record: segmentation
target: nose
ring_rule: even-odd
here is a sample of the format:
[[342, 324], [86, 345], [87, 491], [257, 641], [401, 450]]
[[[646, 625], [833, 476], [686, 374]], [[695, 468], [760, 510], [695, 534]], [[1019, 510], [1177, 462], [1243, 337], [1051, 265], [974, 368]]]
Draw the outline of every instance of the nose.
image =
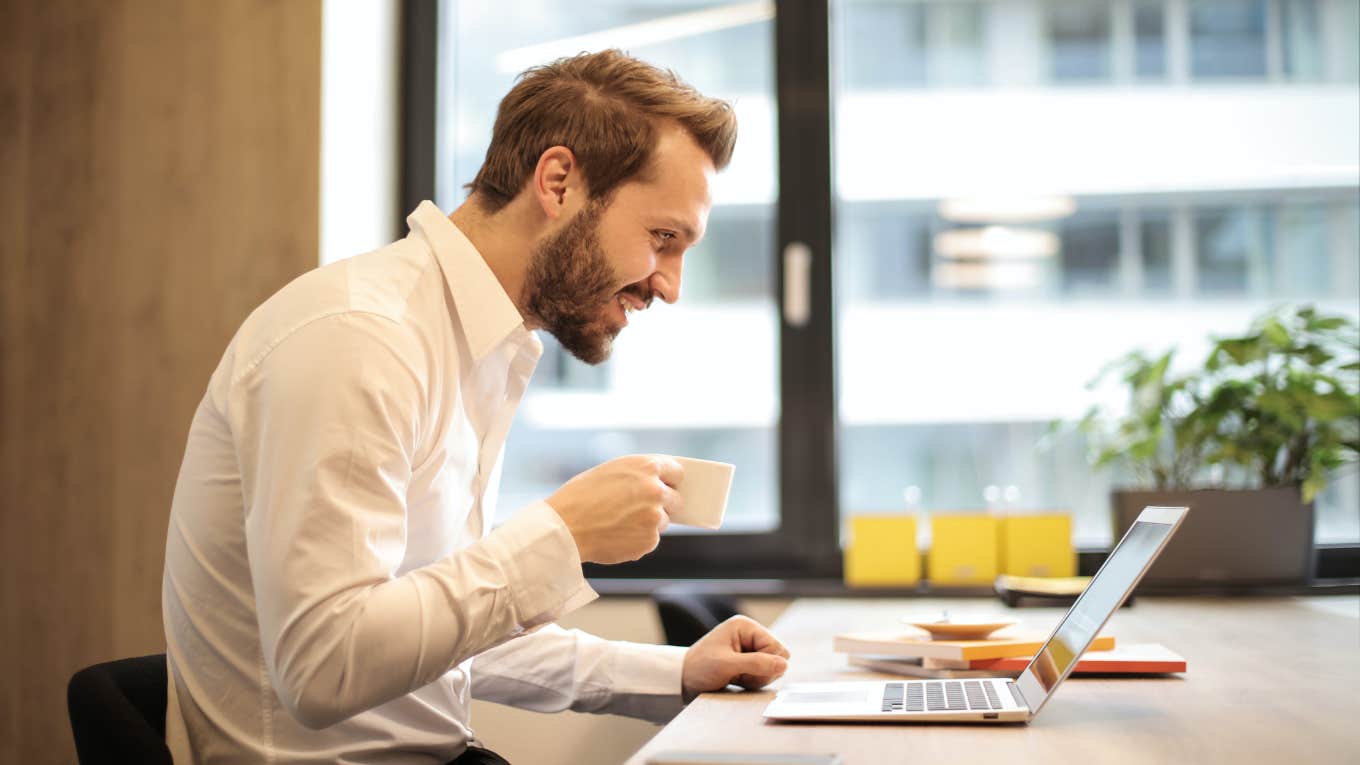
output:
[[662, 259], [649, 281], [649, 287], [654, 294], [669, 305], [677, 302], [680, 296], [683, 265], [683, 255], [672, 255]]

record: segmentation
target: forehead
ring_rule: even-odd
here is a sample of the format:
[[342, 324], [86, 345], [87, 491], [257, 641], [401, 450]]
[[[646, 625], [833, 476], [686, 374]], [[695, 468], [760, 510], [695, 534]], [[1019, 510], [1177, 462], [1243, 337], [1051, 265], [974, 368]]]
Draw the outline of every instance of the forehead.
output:
[[647, 169], [638, 178], [620, 185], [616, 192], [613, 207], [636, 208], [636, 212], [678, 217], [697, 229], [702, 229], [712, 203], [710, 190], [716, 171], [712, 161], [689, 133], [678, 126], [669, 126], [661, 130], [655, 151]]

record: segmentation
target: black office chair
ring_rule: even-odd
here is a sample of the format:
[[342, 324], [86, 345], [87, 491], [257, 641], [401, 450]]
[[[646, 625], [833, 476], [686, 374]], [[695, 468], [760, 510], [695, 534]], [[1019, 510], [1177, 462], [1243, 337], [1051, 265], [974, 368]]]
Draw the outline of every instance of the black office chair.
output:
[[83, 765], [118, 765], [122, 763], [144, 763], [152, 765], [172, 765], [172, 759], [165, 742], [165, 720], [167, 705], [167, 671], [165, 653], [96, 664], [79, 671], [70, 680], [67, 693], [68, 709], [79, 762]]
[[[98, 664], [78, 671], [68, 683], [68, 710], [80, 765], [173, 765], [172, 758], [164, 741], [168, 675], [164, 653]], [[471, 746], [453, 765], [510, 765], [493, 751]]]
[[671, 585], [654, 590], [651, 596], [657, 610], [668, 645], [688, 647], [709, 631], [730, 617], [740, 613], [735, 599], [726, 595], [706, 593], [687, 585]]

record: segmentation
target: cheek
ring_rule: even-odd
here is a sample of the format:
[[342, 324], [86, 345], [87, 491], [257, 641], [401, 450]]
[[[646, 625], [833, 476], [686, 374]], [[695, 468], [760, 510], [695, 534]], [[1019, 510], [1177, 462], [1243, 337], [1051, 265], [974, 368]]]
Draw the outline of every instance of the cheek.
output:
[[653, 270], [654, 262], [651, 237], [645, 230], [639, 234], [640, 224], [626, 215], [614, 217], [607, 213], [596, 233], [601, 252], [620, 283], [620, 287], [638, 282], [648, 277]]
[[651, 246], [649, 242], [634, 242], [601, 242], [601, 251], [620, 287], [632, 284], [642, 280], [651, 274]]

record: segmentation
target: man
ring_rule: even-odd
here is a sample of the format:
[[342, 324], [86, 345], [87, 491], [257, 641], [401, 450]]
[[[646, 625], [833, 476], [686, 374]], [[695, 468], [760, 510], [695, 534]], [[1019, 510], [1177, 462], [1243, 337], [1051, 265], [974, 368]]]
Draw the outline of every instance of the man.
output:
[[226, 350], [191, 426], [169, 525], [163, 599], [170, 681], [167, 738], [177, 762], [473, 763], [467, 711], [470, 695], [542, 711], [569, 709], [665, 719], [696, 694], [736, 684], [759, 688], [783, 673], [787, 651], [757, 623], [740, 618], [725, 623], [688, 649], [609, 642], [549, 623], [596, 597], [582, 577], [581, 562], [618, 563], [652, 551], [679, 501], [680, 464], [668, 457], [627, 456], [590, 469], [489, 532], [506, 432], [543, 347], [530, 330], [546, 329], [582, 361], [600, 363], [632, 311], [679, 298], [683, 255], [705, 232], [711, 177], [730, 160], [736, 122], [728, 104], [702, 96], [667, 73], [613, 51], [563, 60], [526, 72], [501, 104], [488, 154], [467, 202], [447, 217], [426, 201], [410, 217], [411, 234], [393, 245], [301, 276], [251, 313]]

